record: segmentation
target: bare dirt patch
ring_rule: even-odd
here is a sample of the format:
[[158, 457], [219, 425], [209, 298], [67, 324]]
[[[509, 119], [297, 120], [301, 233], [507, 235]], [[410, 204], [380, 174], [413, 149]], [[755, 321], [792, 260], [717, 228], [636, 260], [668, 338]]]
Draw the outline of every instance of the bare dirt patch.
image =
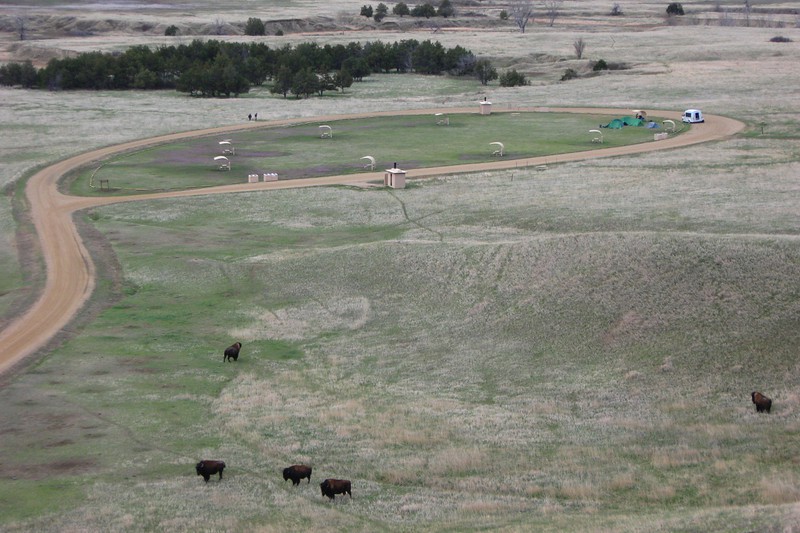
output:
[[19, 465], [3, 469], [0, 479], [13, 480], [32, 480], [30, 481], [42, 480], [60, 476], [74, 476], [83, 474], [92, 471], [97, 467], [97, 463], [89, 459], [82, 458], [62, 460], [47, 463], [31, 464]]

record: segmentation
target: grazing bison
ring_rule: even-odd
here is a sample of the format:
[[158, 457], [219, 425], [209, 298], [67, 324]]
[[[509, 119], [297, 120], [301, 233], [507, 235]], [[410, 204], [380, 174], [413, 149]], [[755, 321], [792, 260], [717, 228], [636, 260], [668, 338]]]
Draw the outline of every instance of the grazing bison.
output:
[[329, 479], [325, 479], [320, 485], [322, 495], [326, 496], [330, 499], [335, 499], [335, 494], [348, 494], [352, 499], [351, 488], [351, 483], [349, 480]]
[[223, 361], [225, 362], [230, 360], [237, 361], [242, 344], [239, 342], [237, 342], [225, 349]]
[[756, 407], [756, 412], [765, 412], [769, 413], [772, 405], [772, 400], [759, 392], [752, 392], [751, 396], [752, 400]]
[[220, 481], [223, 476], [223, 471], [226, 465], [223, 461], [211, 460], [203, 460], [197, 463], [196, 468], [197, 475], [203, 476], [205, 482], [208, 482], [211, 476], [218, 473]]
[[298, 485], [301, 479], [307, 478], [309, 484], [312, 472], [312, 468], [305, 465], [293, 465], [283, 469], [283, 477], [284, 481], [291, 479], [294, 485]]

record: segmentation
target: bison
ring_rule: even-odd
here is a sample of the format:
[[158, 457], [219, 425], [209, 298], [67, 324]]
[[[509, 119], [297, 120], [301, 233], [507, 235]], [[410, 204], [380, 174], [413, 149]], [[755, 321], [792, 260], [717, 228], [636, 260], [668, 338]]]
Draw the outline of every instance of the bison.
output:
[[242, 344], [239, 342], [237, 342], [225, 349], [224, 354], [223, 362], [232, 360], [233, 361], [237, 361]]
[[291, 479], [294, 485], [298, 485], [303, 478], [307, 478], [309, 484], [311, 479], [312, 469], [310, 466], [302, 465], [293, 465], [283, 469], [283, 477], [284, 481]]
[[197, 475], [203, 476], [205, 482], [208, 482], [211, 476], [218, 473], [220, 481], [223, 476], [223, 471], [226, 465], [223, 461], [211, 460], [203, 460], [197, 463], [196, 468]]
[[756, 412], [763, 412], [770, 413], [772, 402], [772, 400], [759, 392], [752, 392], [751, 396], [752, 400], [756, 407]]
[[329, 479], [325, 479], [320, 485], [322, 495], [326, 496], [330, 499], [335, 499], [335, 494], [348, 494], [352, 499], [351, 488], [351, 483], [349, 480]]

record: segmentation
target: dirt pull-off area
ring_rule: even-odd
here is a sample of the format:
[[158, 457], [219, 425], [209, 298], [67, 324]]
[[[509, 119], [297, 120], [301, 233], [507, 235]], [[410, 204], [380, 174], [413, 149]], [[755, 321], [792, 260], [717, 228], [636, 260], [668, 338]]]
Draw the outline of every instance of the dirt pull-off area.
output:
[[[31, 308], [0, 333], [0, 373], [4, 372], [41, 348], [66, 327], [93, 292], [95, 284], [95, 265], [73, 221], [74, 212], [92, 207], [115, 203], [183, 196], [190, 196], [364, 182], [383, 179], [380, 172], [262, 183], [245, 183], [198, 190], [151, 194], [130, 197], [96, 198], [67, 196], [58, 191], [58, 183], [62, 177], [77, 168], [113, 154], [159, 143], [165, 143], [187, 138], [261, 127], [271, 123], [258, 122], [169, 135], [136, 141], [81, 154], [43, 169], [30, 178], [26, 190], [31, 212], [47, 267], [47, 282], [41, 295]], [[673, 148], [731, 137], [745, 128], [743, 123], [725, 117], [707, 116], [705, 124], [695, 125], [690, 131], [668, 139], [647, 143], [526, 159], [420, 169], [415, 170], [409, 179], [459, 173], [520, 168], [600, 157], [618, 156]], [[320, 117], [275, 121], [270, 124], [325, 121], [381, 115], [397, 115], [396, 111], [386, 113]], [[546, 111], [616, 115], [625, 114], [629, 110], [551, 108]], [[473, 108], [408, 110], [407, 114], [458, 113], [474, 112]], [[670, 118], [680, 120], [680, 113], [663, 113]], [[525, 111], [545, 111], [545, 109], [529, 109]]]

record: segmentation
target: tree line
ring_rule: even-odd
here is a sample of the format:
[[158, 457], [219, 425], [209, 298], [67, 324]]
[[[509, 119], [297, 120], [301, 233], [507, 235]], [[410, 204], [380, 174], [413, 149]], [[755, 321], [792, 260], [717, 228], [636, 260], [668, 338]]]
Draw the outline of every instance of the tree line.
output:
[[[71, 58], [51, 59], [44, 68], [36, 69], [29, 61], [0, 66], [0, 85], [57, 90], [125, 90], [172, 89], [195, 96], [226, 97], [247, 93], [252, 86], [260, 86], [270, 80], [274, 94], [308, 96], [328, 90], [342, 90], [372, 73], [414, 73], [435, 75], [445, 73], [457, 76], [477, 76], [480, 80], [488, 60], [479, 60], [468, 50], [460, 46], [445, 48], [441, 43], [428, 40], [420, 42], [412, 39], [391, 43], [375, 42], [322, 45], [308, 43], [272, 48], [263, 43], [230, 43], [213, 40], [195, 40], [189, 44], [151, 48], [147, 46], [134, 46], [121, 53], [89, 52]], [[476, 64], [484, 67], [476, 72]]]
[[[455, 9], [450, 0], [441, 0], [438, 8], [429, 2], [417, 5], [411, 8], [404, 2], [396, 3], [391, 12], [400, 17], [408, 16], [429, 18], [437, 16], [447, 18], [455, 15]], [[373, 11], [372, 5], [365, 5], [361, 7], [360, 15], [368, 18], [372, 18], [377, 22], [381, 22], [388, 14], [388, 6], [383, 3], [379, 3]]]

